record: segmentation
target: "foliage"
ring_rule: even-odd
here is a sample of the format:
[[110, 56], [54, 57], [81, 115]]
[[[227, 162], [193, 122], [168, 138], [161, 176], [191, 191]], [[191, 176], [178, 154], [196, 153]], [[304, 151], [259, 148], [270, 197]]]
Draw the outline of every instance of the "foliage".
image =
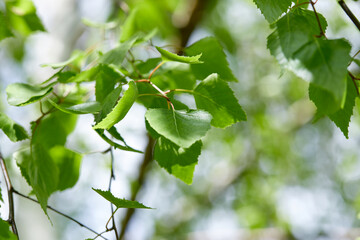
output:
[[[48, 217], [48, 199], [56, 192], [71, 188], [78, 182], [83, 154], [76, 152], [66, 145], [69, 136], [75, 129], [78, 115], [89, 114], [93, 116], [93, 124], [88, 128], [97, 133], [109, 146], [111, 153], [113, 149], [142, 153], [127, 144], [119, 129], [122, 121], [136, 104], [146, 108], [144, 119], [148, 133], [155, 141], [155, 146], [149, 145], [150, 153], [145, 151], [144, 156], [156, 160], [159, 166], [178, 179], [187, 184], [192, 184], [195, 169], [204, 144], [202, 140], [212, 127], [224, 130], [248, 118], [238, 100], [231, 83], [238, 81], [230, 67], [229, 60], [219, 39], [215, 37], [206, 37], [198, 40], [188, 47], [176, 46], [180, 51], [173, 51], [156, 43], [159, 39], [168, 40], [167, 36], [171, 36], [183, 29], [172, 26], [164, 9], [170, 6], [145, 0], [138, 6], [134, 0], [129, 2], [130, 10], [125, 17], [120, 14], [114, 18], [121, 27], [121, 32], [117, 37], [114, 48], [97, 44], [82, 51], [76, 50], [69, 59], [60, 63], [44, 64], [43, 67], [54, 69], [54, 75], [38, 84], [18, 83], [9, 84], [6, 88], [7, 100], [10, 105], [18, 107], [35, 104], [41, 115], [31, 122], [30, 136], [25, 129], [3, 113], [0, 113], [0, 128], [12, 142], [24, 141], [21, 149], [14, 153], [13, 158], [44, 212]], [[315, 122], [325, 115], [338, 126], [346, 138], [350, 136], [348, 128], [359, 91], [357, 82], [359, 78], [349, 70], [349, 65], [355, 58], [350, 56], [351, 45], [347, 39], [328, 39], [326, 30], [328, 24], [324, 16], [316, 11], [314, 2], [300, 1], [275, 1], [253, 0], [271, 26], [272, 32], [267, 39], [267, 47], [284, 71], [289, 71], [307, 82], [309, 98], [316, 106]], [[16, 37], [23, 38], [35, 31], [45, 31], [31, 0], [5, 1], [5, 10], [0, 10], [0, 40]], [[118, 208], [149, 208], [133, 199], [129, 200], [113, 197], [110, 179], [109, 191], [94, 190], [117, 208], [107, 222], [105, 232], [114, 231], [118, 238], [114, 215]], [[240, 209], [241, 214], [256, 213], [248, 222], [253, 226], [263, 226], [260, 220], [263, 214], [274, 214], [270, 211], [265, 213], [253, 208], [250, 202], [248, 208]], [[0, 226], [5, 239], [16, 239], [17, 233], [13, 234], [3, 219]], [[195, 106], [182, 98], [189, 95]], [[109, 220], [113, 221], [113, 227], [108, 229]], [[111, 166], [111, 179], [115, 176]], [[150, 52], [158, 51], [155, 57]], [[139, 48], [144, 53], [138, 54]]]

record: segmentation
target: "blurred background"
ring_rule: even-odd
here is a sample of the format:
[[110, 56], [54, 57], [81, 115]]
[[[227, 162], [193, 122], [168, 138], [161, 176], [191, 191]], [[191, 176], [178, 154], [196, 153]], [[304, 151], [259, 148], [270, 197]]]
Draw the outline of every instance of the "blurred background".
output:
[[[272, 31], [252, 0], [204, 0], [202, 12], [189, 38], [188, 45], [205, 36], [216, 36], [223, 45], [232, 69], [240, 82], [231, 85], [249, 119], [224, 130], [212, 128], [204, 140], [204, 147], [195, 171], [193, 184], [189, 186], [170, 175], [153, 162], [149, 166], [145, 182], [136, 200], [157, 209], [136, 211], [129, 225], [126, 238], [131, 240], [154, 239], [183, 239], [302, 240], [354, 240], [360, 237], [360, 158], [359, 150], [360, 136], [358, 102], [349, 128], [349, 139], [345, 138], [332, 122], [325, 118], [313, 123], [315, 108], [307, 95], [308, 83], [287, 72], [282, 72], [275, 60], [266, 48], [266, 38]], [[160, 30], [154, 40], [155, 45], [179, 46], [181, 39], [181, 28], [188, 23], [196, 0], [129, 0], [125, 1], [105, 0], [34, 0], [39, 16], [48, 32], [38, 32], [27, 37], [6, 39], [0, 43], [0, 110], [5, 112], [13, 119], [30, 130], [29, 122], [37, 118], [38, 106], [12, 107], [7, 104], [5, 90], [8, 84], [16, 82], [42, 82], [54, 73], [52, 69], [40, 67], [41, 64], [58, 62], [68, 59], [74, 49], [84, 50], [102, 40], [104, 50], [113, 47], [121, 30], [121, 25], [129, 11], [136, 6], [142, 11], [139, 23]], [[80, 116], [75, 130], [68, 139], [66, 146], [84, 154], [79, 182], [72, 189], [55, 193], [50, 197], [49, 204], [84, 223], [99, 232], [105, 230], [105, 224], [111, 214], [109, 204], [90, 188], [107, 189], [110, 173], [110, 155], [99, 153], [109, 147], [91, 128], [93, 116]], [[38, 205], [16, 196], [16, 218], [21, 240], [76, 239], [94, 238], [94, 234], [70, 221], [50, 211], [51, 224]], [[352, 53], [356, 53], [360, 48], [359, 33], [335, 1], [318, 0], [317, 9], [328, 21], [327, 38], [347, 38], [353, 46]], [[115, 150], [115, 179], [112, 190], [115, 196], [129, 198], [143, 155]], [[136, 104], [118, 127], [130, 146], [139, 149], [146, 148], [147, 140], [143, 115], [146, 109]], [[19, 170], [12, 158], [12, 153], [22, 147], [22, 143], [14, 144], [0, 133], [0, 148], [8, 163], [13, 184], [20, 192], [27, 194], [32, 191], [22, 178]], [[4, 180], [1, 174], [0, 181], [5, 204], [1, 204], [0, 213], [5, 220], [8, 213]], [[354, 1], [347, 1], [356, 16], [360, 16], [360, 5]], [[116, 28], [108, 28], [102, 23], [115, 21]], [[125, 210], [118, 210], [117, 222], [125, 215]], [[135, 53], [141, 58], [143, 49], [139, 48]], [[106, 233], [105, 237], [113, 240], [113, 233]]]

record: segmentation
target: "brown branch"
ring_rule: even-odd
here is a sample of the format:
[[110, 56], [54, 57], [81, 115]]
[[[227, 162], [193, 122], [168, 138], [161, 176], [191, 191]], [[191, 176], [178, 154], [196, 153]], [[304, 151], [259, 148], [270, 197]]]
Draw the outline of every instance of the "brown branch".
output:
[[4, 159], [1, 153], [0, 154], [0, 163], [5, 180], [7, 189], [8, 200], [9, 208], [9, 214], [8, 221], [10, 224], [13, 232], [17, 237], [19, 239], [18, 231], [16, 226], [15, 217], [14, 201], [13, 197], [14, 189], [11, 183], [11, 182]]
[[[188, 23], [183, 27], [179, 29], [180, 35], [180, 49], [182, 49], [186, 46], [191, 35], [200, 21], [203, 15], [203, 13], [209, 1], [205, 0], [193, 0], [195, 1], [193, 10], [189, 19]], [[153, 147], [156, 141], [149, 136], [148, 137], [148, 142], [142, 164], [141, 165], [139, 173], [137, 180], [137, 187], [133, 191], [131, 196], [131, 200], [136, 200], [137, 195], [143, 184], [146, 177], [148, 167], [149, 163], [153, 161]], [[125, 234], [129, 225], [129, 223], [136, 209], [130, 209], [130, 208], [126, 210], [126, 213], [121, 225], [121, 230], [120, 234], [119, 239], [124, 239]], [[181, 54], [181, 50], [177, 53]]]
[[[101, 237], [106, 240], [108, 240], [108, 239], [102, 236], [99, 235], [102, 235], [98, 233], [94, 230], [82, 223], [68, 215], [67, 215], [56, 209], [48, 205], [47, 204], [47, 208], [60, 215], [76, 223], [80, 226], [87, 229], [88, 230]], [[13, 193], [14, 193], [26, 199], [27, 199], [36, 203], [40, 203], [37, 200], [23, 194], [14, 189], [13, 188]]]
[[[147, 171], [147, 168], [149, 164], [153, 159], [153, 149], [155, 142], [155, 140], [150, 136], [148, 136], [148, 143], [145, 152], [144, 156], [143, 161], [140, 168], [137, 180], [136, 180], [137, 185], [136, 186], [133, 190], [131, 196], [131, 201], [135, 201], [137, 197], [137, 195], [144, 183]], [[136, 210], [132, 208], [128, 208], [126, 212], [126, 214], [122, 222], [121, 226], [121, 230], [120, 234], [119, 239], [123, 239], [129, 223], [135, 211]]]
[[348, 7], [344, 1], [343, 0], [339, 0], [338, 2], [341, 7], [343, 10], [352, 21], [358, 29], [360, 32], [360, 24], [359, 20], [356, 17]]
[[325, 36], [326, 38], [325, 32], [324, 32], [322, 27], [321, 24], [320, 20], [314, 5], [315, 5], [317, 1], [315, 2], [314, 2], [311, 0], [310, 1], [310, 3], [313, 9], [313, 11], [315, 15], [320, 31], [320, 35], [317, 37]]

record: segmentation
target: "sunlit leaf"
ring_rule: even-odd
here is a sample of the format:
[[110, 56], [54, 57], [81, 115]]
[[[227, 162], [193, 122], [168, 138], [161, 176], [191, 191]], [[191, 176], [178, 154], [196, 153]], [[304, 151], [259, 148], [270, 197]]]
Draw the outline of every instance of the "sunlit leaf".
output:
[[228, 81], [237, 81], [230, 68], [224, 52], [222, 47], [216, 38], [212, 37], [208, 37], [200, 40], [196, 42], [190, 46], [184, 49], [184, 51], [187, 56], [194, 56], [202, 53], [201, 58], [203, 62], [202, 64], [195, 64], [191, 65], [191, 69], [195, 76], [200, 80], [204, 79], [208, 76], [213, 73], [218, 73], [221, 79]]
[[92, 102], [88, 102], [80, 104], [70, 106], [66, 106], [60, 105], [50, 99], [47, 100], [55, 107], [61, 111], [62, 111], [69, 114], [80, 114], [99, 113], [99, 112], [101, 109], [101, 104], [98, 102], [94, 101]]
[[54, 89], [52, 88], [53, 84], [48, 85], [43, 87], [38, 85], [32, 85], [24, 83], [15, 83], [7, 86], [6, 90], [8, 103], [11, 105], [17, 106], [21, 106], [33, 103], [34, 102], [39, 100], [44, 97], [48, 94]]
[[156, 48], [160, 53], [162, 57], [163, 61], [172, 61], [186, 63], [193, 64], [197, 64], [202, 63], [204, 62], [200, 61], [199, 60], [202, 54], [199, 54], [195, 56], [180, 56], [176, 54], [170, 52], [159, 47], [156, 47]]
[[197, 110], [187, 111], [189, 112], [175, 110], [163, 109], [150, 109], [146, 112], [145, 117], [149, 124], [157, 133], [171, 141], [180, 147], [187, 148], [205, 136], [206, 132], [210, 129], [211, 115], [204, 111]]
[[223, 128], [231, 125], [237, 122], [246, 120], [246, 116], [234, 95], [233, 92], [225, 81], [221, 80], [217, 74], [212, 74], [204, 80], [195, 88], [194, 93], [196, 104], [199, 109], [204, 109], [212, 115], [212, 119], [211, 123], [213, 126]]
[[16, 123], [4, 113], [0, 112], [0, 128], [7, 136], [11, 141], [15, 142], [24, 140], [28, 138], [29, 138], [28, 134], [24, 128], [20, 125]]
[[129, 81], [129, 87], [125, 92], [123, 96], [118, 102], [117, 104], [111, 112], [103, 119], [92, 128], [96, 129], [108, 129], [123, 119], [134, 103], [137, 97], [138, 93], [138, 91], [136, 85], [133, 81]]

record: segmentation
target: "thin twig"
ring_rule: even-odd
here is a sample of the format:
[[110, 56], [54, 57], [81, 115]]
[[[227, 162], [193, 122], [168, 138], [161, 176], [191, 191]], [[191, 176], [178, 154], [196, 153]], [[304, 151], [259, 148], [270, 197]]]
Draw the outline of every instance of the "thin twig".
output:
[[352, 80], [354, 85], [357, 92], [358, 97], [360, 94], [358, 87], [358, 86], [355, 80], [357, 79], [349, 70], [348, 73], [350, 76]]
[[[111, 192], [112, 180], [115, 180], [114, 167], [114, 158], [113, 149], [114, 148], [110, 147], [110, 151], [111, 163], [111, 172], [109, 182], [108, 190]], [[112, 218], [111, 216], [112, 222], [112, 228], [114, 231], [115, 235], [115, 239], [119, 238], [118, 237], [118, 232], [116, 226], [115, 219], [114, 215], [117, 210], [117, 209], [114, 211], [112, 202], [110, 203]], [[107, 228], [108, 222], [106, 225], [106, 230]]]
[[10, 224], [13, 232], [17, 237], [19, 239], [18, 231], [16, 226], [15, 217], [14, 201], [13, 197], [14, 189], [11, 183], [11, 182], [7, 169], [4, 158], [3, 159], [1, 152], [0, 154], [0, 163], [5, 180], [6, 184], [8, 197], [9, 209], [9, 216], [8, 221]]
[[310, 1], [310, 3], [312, 7], [317, 21], [320, 31], [320, 35], [317, 37], [325, 36], [326, 38], [325, 32], [324, 32], [322, 27], [321, 24], [320, 20], [314, 5], [315, 5], [316, 2], [314, 2], [311, 0]]
[[339, 0], [338, 2], [340, 6], [341, 6], [343, 10], [352, 21], [358, 29], [360, 32], [360, 23], [358, 19], [356, 17], [348, 7], [344, 1], [343, 0]]
[[[137, 185], [132, 192], [131, 196], [131, 200], [134, 201], [136, 200], [137, 196], [138, 193], [144, 183], [147, 167], [149, 164], [153, 159], [153, 147], [155, 142], [153, 138], [150, 137], [152, 136], [148, 136], [148, 143], [145, 152], [144, 156], [143, 161], [140, 168], [137, 180]], [[122, 222], [121, 227], [121, 231], [119, 237], [119, 239], [123, 239], [129, 223], [136, 209], [132, 208], [128, 208], [127, 210], [126, 208], [126, 214]]]
[[[82, 223], [68, 215], [67, 215], [56, 209], [50, 206], [47, 206], [47, 208], [60, 215], [76, 223], [80, 226], [87, 229], [97, 235], [99, 235], [99, 233], [98, 233], [94, 230]], [[14, 193], [24, 198], [32, 201], [36, 203], [40, 203], [37, 200], [23, 194], [14, 189], [13, 188], [13, 193]], [[101, 236], [103, 239], [108, 240], [108, 239], [102, 236]]]
[[[194, 0], [194, 7], [188, 22], [183, 28], [179, 29], [180, 35], [180, 44], [179, 49], [183, 49], [187, 44], [190, 36], [193, 32], [198, 24], [201, 20], [205, 9], [209, 1], [205, 0]], [[137, 195], [143, 184], [146, 176], [149, 163], [153, 160], [153, 149], [155, 140], [148, 136], [148, 142], [142, 164], [141, 165], [139, 173], [137, 180], [137, 186], [132, 192], [131, 196], [131, 200], [136, 200]], [[121, 240], [123, 239], [129, 225], [129, 223], [135, 211], [136, 210], [132, 208], [126, 209], [126, 213], [121, 225], [121, 230], [119, 238]], [[152, 76], [155, 70], [157, 70], [160, 66], [158, 65], [149, 76], [149, 81]], [[162, 92], [161, 94], [166, 96], [166, 92]]]

